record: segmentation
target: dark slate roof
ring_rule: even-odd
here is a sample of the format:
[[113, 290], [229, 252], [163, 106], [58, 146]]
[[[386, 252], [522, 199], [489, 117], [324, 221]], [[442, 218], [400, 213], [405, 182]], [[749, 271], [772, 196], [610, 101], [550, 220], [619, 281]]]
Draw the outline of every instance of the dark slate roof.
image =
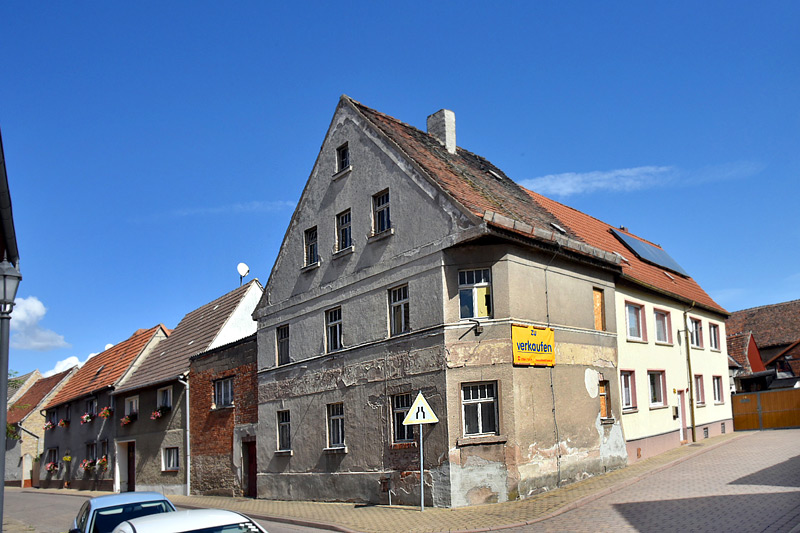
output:
[[726, 322], [726, 329], [729, 335], [749, 331], [754, 333], [760, 349], [791, 344], [800, 339], [800, 300], [786, 302], [741, 310], [734, 312]]
[[54, 375], [49, 377], [39, 379], [30, 389], [23, 394], [15, 404], [8, 409], [7, 420], [9, 424], [19, 423], [39, 405], [46, 396], [66, 378], [75, 369], [73, 368]]
[[26, 382], [37, 371], [35, 370], [27, 374], [20, 376], [16, 376], [9, 379], [8, 383], [7, 396], [7, 400], [11, 398]]
[[189, 358], [198, 353], [206, 351], [246, 294], [252, 283], [259, 283], [253, 280], [187, 314], [166, 339], [162, 340], [120, 387], [117, 392], [128, 391], [164, 382], [178, 377], [189, 369]]
[[138, 330], [128, 339], [89, 359], [85, 363], [48, 404], [46, 408], [50, 408], [115, 385], [158, 332], [160, 330], [167, 331], [162, 324], [152, 328]]

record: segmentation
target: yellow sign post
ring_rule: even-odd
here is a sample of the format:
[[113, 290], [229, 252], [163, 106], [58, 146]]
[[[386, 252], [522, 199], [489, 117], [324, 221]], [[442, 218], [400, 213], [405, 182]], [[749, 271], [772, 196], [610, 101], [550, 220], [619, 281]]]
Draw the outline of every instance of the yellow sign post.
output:
[[513, 364], [517, 365], [534, 366], [554, 366], [555, 362], [555, 353], [554, 330], [551, 328], [545, 328], [516, 324], [512, 324], [512, 342]]

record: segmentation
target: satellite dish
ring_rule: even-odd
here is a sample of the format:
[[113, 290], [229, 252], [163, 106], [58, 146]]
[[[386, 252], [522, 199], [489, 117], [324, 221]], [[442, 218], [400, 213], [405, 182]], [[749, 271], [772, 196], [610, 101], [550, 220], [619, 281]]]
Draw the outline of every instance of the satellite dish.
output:
[[240, 287], [242, 284], [243, 278], [249, 274], [249, 266], [244, 263], [239, 263], [237, 266], [237, 270], [240, 276]]

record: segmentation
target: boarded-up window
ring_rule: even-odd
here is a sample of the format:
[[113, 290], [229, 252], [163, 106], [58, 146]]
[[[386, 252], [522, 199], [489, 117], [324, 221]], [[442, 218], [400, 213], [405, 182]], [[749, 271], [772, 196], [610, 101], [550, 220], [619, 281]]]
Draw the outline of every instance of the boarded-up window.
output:
[[594, 288], [593, 293], [594, 319], [594, 329], [601, 331], [605, 331], [606, 327], [604, 297], [604, 292], [602, 289]]
[[610, 398], [609, 389], [609, 382], [606, 380], [600, 380], [598, 387], [600, 402], [600, 410], [601, 418], [608, 419], [612, 418]]

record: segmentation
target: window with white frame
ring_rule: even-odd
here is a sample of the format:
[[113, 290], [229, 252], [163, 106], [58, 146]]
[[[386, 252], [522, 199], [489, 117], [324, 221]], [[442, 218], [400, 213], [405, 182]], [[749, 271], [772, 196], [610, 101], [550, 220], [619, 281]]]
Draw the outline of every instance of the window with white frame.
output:
[[125, 415], [129, 416], [132, 415], [137, 415], [139, 411], [139, 396], [129, 397], [125, 398]]
[[710, 349], [719, 351], [720, 349], [719, 324], [709, 323], [709, 337]]
[[714, 402], [719, 404], [720, 403], [724, 403], [722, 377], [720, 376], [713, 376], [713, 386]]
[[629, 410], [636, 409], [635, 377], [635, 372], [631, 370], [622, 370], [620, 373], [620, 384], [621, 390], [622, 410]]
[[349, 209], [337, 215], [336, 220], [337, 242], [337, 251], [342, 251], [352, 246], [351, 219], [351, 212]]
[[479, 318], [492, 316], [492, 309], [491, 272], [489, 268], [483, 269], [463, 270], [459, 272], [459, 296], [460, 318]]
[[410, 442], [414, 440], [414, 436], [413, 425], [403, 425], [403, 422], [413, 401], [411, 393], [392, 395], [393, 429], [393, 438], [395, 443]]
[[498, 429], [497, 418], [497, 382], [486, 382], [484, 383], [472, 383], [462, 385], [462, 400], [463, 432], [464, 436], [475, 436], [497, 434]]
[[216, 380], [214, 383], [214, 398], [215, 408], [228, 407], [232, 407], [234, 402], [233, 389], [233, 377]]
[[162, 463], [163, 465], [162, 470], [167, 471], [175, 471], [179, 470], [180, 465], [179, 458], [179, 447], [166, 447], [162, 449]]
[[85, 406], [86, 410], [85, 412], [92, 415], [96, 415], [97, 413], [97, 399], [93, 398], [93, 399], [86, 400]]
[[376, 235], [382, 233], [391, 229], [391, 224], [389, 204], [389, 191], [387, 190], [373, 196], [373, 234]]
[[349, 148], [347, 143], [336, 149], [337, 162], [337, 166], [336, 168], [337, 172], [347, 169], [350, 165], [349, 152]]
[[317, 230], [316, 226], [305, 231], [304, 238], [305, 260], [305, 266], [317, 264], [319, 260], [318, 251]]
[[285, 451], [291, 450], [291, 442], [290, 411], [287, 410], [277, 411], [278, 444], [278, 450]]
[[93, 461], [97, 459], [97, 449], [96, 442], [91, 442], [86, 444], [86, 452], [85, 459]]
[[58, 448], [54, 447], [55, 448], [48, 448], [46, 454], [45, 459], [45, 463], [58, 463], [59, 459]]
[[340, 448], [345, 446], [344, 410], [343, 407], [343, 403], [327, 404], [328, 432], [328, 448]]
[[410, 331], [409, 318], [409, 304], [408, 285], [404, 285], [390, 290], [389, 291], [390, 332], [392, 336], [401, 334]]
[[654, 311], [654, 317], [656, 333], [656, 342], [668, 344], [672, 344], [671, 317], [670, 313], [667, 311], [656, 309]]
[[702, 375], [694, 375], [694, 389], [695, 401], [696, 405], [705, 405], [704, 386], [704, 381]]
[[278, 365], [284, 365], [290, 363], [289, 344], [289, 325], [284, 325], [276, 328], [277, 358]]
[[699, 348], [703, 348], [702, 324], [700, 319], [690, 318], [690, 322], [689, 326], [690, 332], [690, 342], [692, 347]]
[[336, 351], [342, 348], [342, 308], [340, 307], [339, 307], [326, 311], [326, 323], [327, 345], [328, 352]]
[[651, 371], [648, 371], [648, 373], [650, 400], [650, 407], [662, 407], [666, 405], [666, 390], [665, 371]]
[[646, 331], [643, 311], [644, 311], [643, 305], [627, 302], [626, 307], [627, 333], [627, 338], [631, 340], [646, 341]]
[[159, 407], [172, 408], [172, 387], [165, 387], [157, 390], [157, 406]]

